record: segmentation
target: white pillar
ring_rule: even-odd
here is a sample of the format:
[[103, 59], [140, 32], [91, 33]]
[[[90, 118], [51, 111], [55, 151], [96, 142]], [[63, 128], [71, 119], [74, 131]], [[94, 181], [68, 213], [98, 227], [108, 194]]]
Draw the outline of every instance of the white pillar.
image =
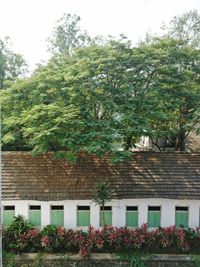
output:
[[200, 204], [199, 206], [200, 203], [192, 203], [192, 205], [190, 204], [188, 212], [189, 212], [189, 227], [191, 228], [195, 228], [199, 226], [199, 210], [200, 212], [199, 208]]
[[77, 227], [76, 219], [77, 215], [77, 206], [75, 202], [71, 201], [64, 203], [64, 227], [68, 229], [76, 229]]
[[148, 219], [147, 217], [148, 209], [148, 205], [145, 203], [141, 203], [140, 205], [139, 203], [138, 210], [138, 226], [140, 226], [145, 223], [147, 223]]
[[119, 203], [114, 204], [112, 208], [112, 225], [118, 227], [124, 227], [126, 223], [125, 220], [126, 216], [125, 211], [126, 213], [125, 207], [124, 205], [120, 205], [120, 201], [117, 202]]
[[175, 205], [174, 201], [168, 200], [164, 201], [163, 202], [161, 208], [161, 227], [168, 227], [174, 225], [175, 225]]
[[23, 202], [19, 201], [21, 202], [16, 202], [15, 207], [15, 216], [22, 215], [26, 221], [27, 219], [28, 221], [28, 210], [29, 208], [28, 201], [21, 201]]
[[94, 203], [91, 203], [90, 208], [90, 220], [91, 226], [95, 228], [99, 228], [100, 224], [100, 209], [99, 205], [95, 205]]
[[50, 224], [51, 223], [50, 220], [50, 203], [48, 202], [42, 202], [41, 205], [41, 228], [43, 228], [45, 226]]

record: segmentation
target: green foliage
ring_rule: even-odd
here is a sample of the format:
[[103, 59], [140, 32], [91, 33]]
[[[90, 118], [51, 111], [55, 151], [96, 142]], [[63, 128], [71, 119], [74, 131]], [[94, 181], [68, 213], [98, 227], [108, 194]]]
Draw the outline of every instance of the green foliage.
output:
[[178, 40], [182, 40], [188, 44], [189, 45], [196, 47], [200, 47], [200, 16], [197, 10], [192, 10], [190, 11], [185, 13], [181, 15], [173, 17], [169, 24], [170, 25], [164, 25], [163, 28], [166, 32], [167, 35], [174, 38]]
[[7, 229], [7, 234], [8, 232], [10, 236], [16, 236], [18, 237], [19, 235], [24, 233], [33, 228], [33, 226], [29, 223], [27, 222], [29, 221], [24, 220], [23, 216], [19, 215], [16, 217], [14, 217], [14, 219], [10, 226]]
[[116, 254], [117, 256], [118, 257], [123, 260], [126, 260], [130, 262], [130, 267], [144, 267], [146, 266], [146, 262], [148, 258], [149, 255], [136, 252], [121, 252]]
[[105, 204], [110, 202], [112, 199], [113, 191], [109, 183], [110, 182], [100, 181], [96, 183], [96, 185], [94, 193], [93, 202], [101, 206], [105, 206]]
[[200, 267], [200, 255], [192, 255], [192, 259], [194, 264], [194, 267]]
[[0, 90], [9, 86], [9, 81], [14, 81], [18, 78], [23, 76], [27, 71], [27, 65], [25, 61], [21, 55], [13, 52], [10, 48], [10, 41], [9, 37], [7, 37], [3, 40], [0, 39]]
[[10, 252], [7, 252], [3, 251], [3, 256], [2, 254], [3, 260], [4, 261], [6, 261], [6, 267], [15, 267], [15, 259], [14, 261], [15, 257], [15, 254]]
[[94, 193], [93, 200], [92, 200], [95, 204], [100, 206], [101, 208], [102, 206], [102, 221], [103, 227], [105, 224], [105, 212], [104, 207], [105, 209], [105, 204], [111, 202], [113, 195], [113, 191], [109, 183], [110, 182], [100, 181], [96, 183], [96, 185]]
[[64, 14], [57, 22], [55, 27], [51, 36], [48, 40], [50, 45], [50, 51], [54, 52], [53, 53], [53, 54], [70, 55], [76, 47], [83, 46], [89, 42], [90, 42], [91, 38], [89, 36], [86, 31], [81, 30], [79, 26], [80, 18], [79, 16], [68, 14]]
[[[7, 227], [4, 234], [3, 241], [3, 246], [6, 251], [10, 251], [16, 253], [20, 252], [23, 248], [24, 250], [24, 243], [22, 242], [22, 238], [23, 238], [25, 234], [33, 229], [33, 226], [30, 224], [25, 220], [24, 220], [23, 216], [19, 215], [16, 217], [14, 217], [14, 219], [10, 226]], [[30, 248], [31, 247], [34, 251], [33, 244], [30, 244], [30, 246], [26, 246]]]
[[42, 261], [43, 253], [39, 252], [34, 259], [33, 267], [42, 267]]
[[52, 237], [57, 235], [57, 226], [53, 225], [48, 225], [46, 226], [42, 229], [41, 234], [43, 236], [51, 236]]
[[[199, 113], [200, 95], [199, 85], [200, 63], [199, 49], [182, 38], [178, 38], [170, 33], [161, 38], [152, 38], [148, 41], [142, 42], [136, 47], [132, 47], [130, 42], [123, 38], [118, 41], [111, 40], [103, 44], [84, 45], [81, 41], [81, 33], [78, 23], [80, 18], [76, 16], [64, 15], [55, 31], [55, 36], [59, 37], [67, 46], [56, 52], [60, 55], [52, 57], [46, 66], [40, 66], [31, 77], [25, 80], [16, 82], [7, 89], [0, 93], [0, 97], [4, 104], [2, 108], [2, 150], [31, 150], [35, 155], [52, 151], [57, 158], [62, 158], [75, 162], [80, 152], [95, 154], [99, 157], [110, 154], [113, 161], [117, 163], [127, 158], [142, 136], [149, 136], [158, 148], [157, 140], [162, 138], [171, 142], [179, 150], [185, 150], [185, 138], [197, 126], [200, 119]], [[188, 26], [189, 20], [197, 21], [198, 15], [194, 12], [185, 17], [184, 21]], [[57, 30], [61, 31], [70, 40], [66, 41], [63, 36], [58, 34]], [[180, 18], [173, 25], [174, 31], [179, 31], [175, 28]]]

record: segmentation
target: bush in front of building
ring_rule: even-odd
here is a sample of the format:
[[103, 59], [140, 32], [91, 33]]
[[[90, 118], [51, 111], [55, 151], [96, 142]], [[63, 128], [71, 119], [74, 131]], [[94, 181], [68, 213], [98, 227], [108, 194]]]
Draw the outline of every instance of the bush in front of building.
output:
[[73, 251], [77, 251], [78, 253], [78, 240], [79, 232], [74, 231], [70, 229], [68, 230], [60, 226], [50, 225], [48, 225], [40, 232], [41, 236], [41, 241], [40, 246], [41, 244], [41, 249], [47, 252], [58, 252]]
[[40, 235], [39, 231], [32, 226], [28, 221], [24, 220], [23, 216], [19, 215], [15, 217], [12, 223], [9, 227], [5, 228], [4, 227], [2, 232], [3, 232], [2, 236], [3, 240], [3, 249], [9, 252], [17, 253], [24, 252], [35, 252], [39, 250], [40, 246], [39, 247], [40, 239]]
[[84, 259], [88, 259], [91, 252], [111, 252], [115, 253], [120, 252], [134, 252], [167, 253], [200, 253], [200, 228], [192, 229], [178, 228], [174, 226], [163, 228], [149, 229], [147, 224], [144, 224], [140, 227], [134, 229], [130, 229], [126, 227], [118, 227], [106, 226], [101, 229], [96, 229], [90, 226], [87, 231], [76, 231], [58, 226], [49, 225], [44, 227], [42, 231], [37, 230], [20, 216], [16, 217], [12, 224], [3, 231], [3, 247], [6, 252], [18, 253], [25, 252], [46, 252], [50, 253], [65, 252], [80, 252], [80, 253]]

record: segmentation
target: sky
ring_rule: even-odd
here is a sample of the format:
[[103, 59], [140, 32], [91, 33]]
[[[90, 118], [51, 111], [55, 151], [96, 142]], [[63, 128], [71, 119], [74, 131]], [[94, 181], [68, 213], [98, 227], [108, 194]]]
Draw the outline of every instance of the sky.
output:
[[47, 51], [47, 38], [50, 36], [56, 21], [65, 13], [69, 13], [79, 15], [81, 19], [80, 25], [82, 29], [87, 31], [91, 36], [100, 35], [108, 36], [106, 35], [118, 36], [123, 33], [135, 44], [139, 39], [143, 39], [148, 31], [159, 33], [162, 22], [169, 22], [172, 17], [176, 15], [180, 15], [191, 10], [197, 9], [200, 13], [200, 0], [0, 0], [0, 40], [7, 36], [11, 37], [12, 45], [12, 50], [23, 55], [29, 65], [31, 70], [35, 69], [35, 64], [48, 60], [50, 55]]

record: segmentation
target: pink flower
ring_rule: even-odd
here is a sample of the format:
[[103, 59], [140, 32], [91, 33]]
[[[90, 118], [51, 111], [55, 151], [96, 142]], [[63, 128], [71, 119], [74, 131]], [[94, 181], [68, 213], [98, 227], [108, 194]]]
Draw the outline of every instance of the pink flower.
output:
[[57, 231], [59, 236], [64, 236], [65, 232], [65, 229], [63, 227], [59, 226], [58, 225]]
[[27, 236], [28, 237], [32, 238], [36, 238], [37, 237], [39, 233], [38, 230], [34, 229], [32, 229], [28, 231]]
[[42, 237], [41, 241], [42, 243], [43, 248], [44, 247], [48, 245], [49, 244], [49, 240], [48, 236], [43, 236], [45, 237]]

